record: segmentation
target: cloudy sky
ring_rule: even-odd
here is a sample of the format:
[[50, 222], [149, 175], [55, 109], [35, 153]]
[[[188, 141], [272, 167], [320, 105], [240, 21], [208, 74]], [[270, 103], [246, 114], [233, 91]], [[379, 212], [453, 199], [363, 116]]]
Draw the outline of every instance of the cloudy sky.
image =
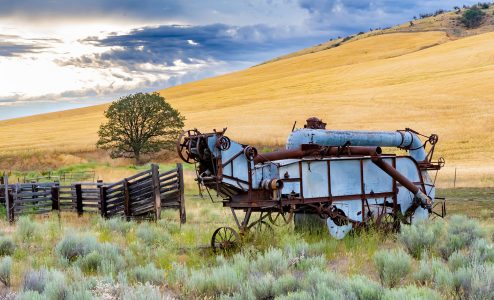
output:
[[369, 1], [347, 0], [220, 0], [216, 1], [198, 0], [44, 0], [0, 0], [0, 119], [4, 119], [102, 103], [133, 92], [154, 90], [245, 68], [275, 57], [326, 41], [335, 37], [403, 23], [415, 16], [440, 9], [450, 9], [454, 6], [479, 2], [466, 0], [373, 0]]

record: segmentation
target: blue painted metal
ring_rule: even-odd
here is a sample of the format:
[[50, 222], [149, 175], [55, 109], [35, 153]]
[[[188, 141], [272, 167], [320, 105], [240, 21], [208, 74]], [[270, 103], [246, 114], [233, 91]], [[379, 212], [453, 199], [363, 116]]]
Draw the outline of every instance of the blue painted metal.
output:
[[[427, 164], [431, 162], [425, 150], [425, 145], [412, 130], [394, 131], [335, 131], [305, 128], [293, 131], [288, 138], [286, 149], [291, 150], [303, 149], [303, 145], [312, 144], [319, 145], [316, 152], [296, 159], [260, 160], [257, 165], [248, 153], [249, 147], [231, 140], [228, 147], [221, 147], [220, 143], [225, 131], [191, 136], [185, 146], [193, 145], [193, 157], [199, 164], [198, 180], [209, 188], [215, 188], [225, 199], [224, 205], [237, 209], [253, 209], [270, 212], [294, 205], [301, 211], [309, 211], [322, 214], [317, 206], [329, 205], [341, 212], [351, 222], [360, 223], [387, 213], [396, 214], [398, 208], [403, 215], [411, 212], [413, 220], [429, 217], [429, 211], [417, 205], [417, 199], [434, 202], [435, 186], [427, 171]], [[356, 156], [348, 154], [343, 155], [326, 152], [328, 147], [359, 146], [394, 147], [405, 149], [409, 152], [409, 156], [379, 155], [374, 152]], [[327, 222], [330, 233], [337, 238], [344, 236], [349, 228], [349, 224], [339, 225], [333, 220]], [[239, 226], [243, 231], [251, 214], [246, 214], [246, 220]], [[202, 149], [199, 140], [206, 138], [207, 149]], [[272, 188], [270, 182], [281, 182], [280, 187]], [[290, 157], [280, 155], [271, 157]], [[323, 153], [318, 156], [319, 149]], [[376, 163], [376, 157], [381, 158]]]
[[295, 149], [303, 144], [316, 144], [324, 146], [343, 146], [349, 142], [351, 146], [368, 146], [395, 147], [408, 149], [411, 156], [417, 161], [422, 161], [426, 159], [426, 153], [423, 144], [416, 134], [408, 130], [402, 131], [342, 131], [319, 129], [308, 129], [304, 128], [293, 131], [289, 136], [286, 145], [286, 149]]

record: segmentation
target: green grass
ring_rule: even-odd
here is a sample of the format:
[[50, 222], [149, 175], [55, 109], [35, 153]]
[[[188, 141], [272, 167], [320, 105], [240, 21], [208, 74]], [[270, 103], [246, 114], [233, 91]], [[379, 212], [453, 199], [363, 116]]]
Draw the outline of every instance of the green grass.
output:
[[[452, 189], [438, 189], [436, 193], [436, 197], [445, 197], [446, 199], [447, 210], [448, 214], [461, 214], [476, 218], [481, 217], [481, 211], [494, 212], [494, 188], [458, 188]], [[488, 217], [494, 217], [494, 215], [488, 215]]]
[[[9, 279], [12, 291], [19, 292], [19, 299], [34, 297], [37, 292], [44, 298], [62, 293], [69, 299], [104, 297], [105, 292], [114, 295], [128, 295], [128, 299], [138, 299], [141, 294], [153, 297], [161, 293], [182, 295], [185, 299], [199, 298], [250, 299], [276, 297], [283, 299], [339, 297], [361, 299], [391, 299], [408, 293], [424, 299], [483, 296], [490, 286], [479, 279], [490, 274], [494, 258], [491, 229], [494, 222], [488, 217], [481, 217], [475, 210], [481, 208], [488, 209], [494, 189], [461, 189], [439, 190], [438, 195], [448, 197], [448, 212], [458, 212], [478, 217], [477, 221], [460, 217], [451, 218], [453, 222], [439, 220], [405, 229], [419, 233], [407, 240], [371, 230], [349, 235], [338, 242], [325, 233], [296, 232], [292, 226], [274, 227], [274, 235], [253, 234], [247, 237], [240, 253], [224, 257], [214, 255], [208, 247], [213, 230], [221, 226], [236, 227], [231, 213], [219, 203], [197, 197], [196, 185], [186, 185], [187, 224], [180, 225], [177, 211], [171, 210], [163, 211], [161, 220], [157, 222], [128, 222], [119, 219], [105, 220], [96, 215], [86, 214], [80, 218], [71, 213], [62, 213], [60, 223], [55, 213], [48, 217], [23, 218], [12, 228], [2, 219], [0, 233], [3, 239], [11, 239], [15, 245], [10, 255], [12, 261]], [[395, 274], [400, 266], [386, 270], [386, 283], [381, 283], [382, 275], [372, 259], [381, 253], [400, 253], [412, 250], [411, 271]], [[42, 292], [27, 290], [22, 292], [26, 275], [45, 269], [47, 278], [56, 278], [65, 285], [46, 285]], [[420, 232], [429, 231], [434, 238], [423, 241]]]

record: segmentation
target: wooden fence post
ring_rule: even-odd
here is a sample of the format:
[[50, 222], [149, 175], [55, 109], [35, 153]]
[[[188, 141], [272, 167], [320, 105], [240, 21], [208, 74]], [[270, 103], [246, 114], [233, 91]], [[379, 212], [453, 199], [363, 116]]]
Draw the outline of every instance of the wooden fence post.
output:
[[180, 208], [179, 206], [180, 212], [180, 220], [181, 224], [185, 224], [186, 222], [186, 216], [185, 203], [184, 190], [183, 167], [181, 163], [177, 163], [177, 171], [179, 187], [179, 194]]
[[60, 210], [59, 195], [59, 191], [60, 187], [57, 185], [51, 187], [52, 208], [52, 210]]
[[107, 201], [107, 186], [100, 185], [100, 200], [101, 216], [105, 218], [109, 217], [108, 216]]
[[159, 173], [159, 166], [155, 164], [151, 164], [152, 185], [153, 189], [153, 193], [155, 208], [155, 221], [156, 221], [161, 218], [161, 198], [160, 194]]
[[127, 221], [130, 221], [131, 213], [131, 208], [130, 204], [131, 204], [129, 187], [129, 183], [126, 177], [123, 181], [124, 195], [124, 213]]
[[75, 184], [74, 187], [75, 185], [76, 203], [76, 210], [79, 216], [82, 216], [83, 212], [82, 192], [82, 188], [81, 184]]
[[12, 193], [8, 193], [8, 204], [9, 210], [8, 219], [10, 224], [14, 223], [15, 219], [14, 206], [14, 198], [13, 191]]
[[10, 205], [9, 201], [8, 184], [8, 177], [5, 173], [3, 181], [4, 180], [5, 198], [5, 203], [6, 207], [7, 219], [10, 220]]

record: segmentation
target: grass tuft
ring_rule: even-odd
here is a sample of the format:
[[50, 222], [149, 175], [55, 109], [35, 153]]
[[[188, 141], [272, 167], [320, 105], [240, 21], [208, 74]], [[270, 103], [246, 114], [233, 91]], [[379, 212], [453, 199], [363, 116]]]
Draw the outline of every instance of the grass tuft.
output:
[[385, 285], [389, 287], [394, 287], [404, 278], [408, 275], [411, 270], [411, 265], [412, 259], [407, 253], [400, 249], [390, 250], [392, 251], [385, 250], [381, 250], [375, 253], [374, 258], [374, 262], [380, 278], [381, 282]]
[[11, 283], [12, 262], [12, 260], [10, 256], [6, 256], [0, 260], [0, 282], [7, 287], [10, 287]]
[[0, 236], [0, 256], [9, 256], [13, 254], [15, 249], [15, 245], [13, 239], [10, 237], [6, 237]]

